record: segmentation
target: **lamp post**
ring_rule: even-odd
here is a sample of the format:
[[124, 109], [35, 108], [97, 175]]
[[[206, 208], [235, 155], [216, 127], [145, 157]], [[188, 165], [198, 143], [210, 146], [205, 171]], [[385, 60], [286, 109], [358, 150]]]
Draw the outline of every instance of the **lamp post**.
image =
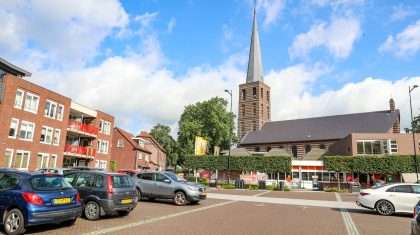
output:
[[420, 87], [417, 85], [415, 85], [412, 87], [409, 86], [409, 90], [410, 106], [411, 117], [412, 125], [412, 136], [413, 140], [414, 154], [415, 166], [417, 182], [419, 181], [418, 170], [417, 154], [416, 147], [415, 135], [414, 124], [413, 113], [412, 108], [411, 93], [414, 89]]
[[[231, 132], [232, 132], [231, 128], [229, 128], [229, 144], [228, 161], [228, 183], [229, 185], [230, 177], [230, 162], [231, 152], [232, 136]], [[230, 90], [225, 89], [225, 93], [226, 91], [230, 96], [230, 110], [231, 114], [233, 112], [232, 109], [232, 90], [228, 91]]]

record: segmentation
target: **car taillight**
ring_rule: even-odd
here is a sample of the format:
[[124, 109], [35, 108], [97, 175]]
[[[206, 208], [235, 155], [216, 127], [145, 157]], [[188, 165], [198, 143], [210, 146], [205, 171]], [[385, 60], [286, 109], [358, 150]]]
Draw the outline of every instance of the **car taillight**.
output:
[[81, 193], [77, 192], [76, 200], [74, 201], [79, 202], [80, 200], [80, 194]]
[[417, 208], [418, 207], [414, 206], [413, 213], [413, 218], [415, 218], [417, 214]]
[[37, 194], [33, 193], [23, 193], [22, 195], [25, 201], [29, 203], [30, 204], [39, 205], [44, 206], [44, 204], [40, 197]]
[[108, 191], [108, 194], [112, 194], [113, 192], [112, 180], [110, 175], [108, 175], [108, 181], [107, 179], [108, 183], [107, 187]]
[[363, 196], [369, 195], [369, 193], [367, 192], [360, 192], [360, 195]]

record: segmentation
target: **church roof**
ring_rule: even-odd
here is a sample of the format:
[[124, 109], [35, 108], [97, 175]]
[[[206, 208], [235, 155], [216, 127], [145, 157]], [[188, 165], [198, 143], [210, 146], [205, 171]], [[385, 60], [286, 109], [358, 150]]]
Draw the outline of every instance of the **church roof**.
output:
[[253, 31], [252, 29], [251, 43], [249, 55], [249, 59], [248, 66], [246, 83], [250, 83], [259, 81], [263, 82], [263, 71], [261, 55], [257, 25], [256, 12], [254, 8]]
[[301, 119], [270, 122], [265, 123], [259, 131], [250, 131], [241, 140], [240, 145], [270, 143], [282, 143], [327, 140], [335, 140], [343, 138], [351, 133], [385, 133], [390, 130], [399, 117], [399, 111], [398, 109], [391, 113], [389, 110], [372, 112], [359, 113]]

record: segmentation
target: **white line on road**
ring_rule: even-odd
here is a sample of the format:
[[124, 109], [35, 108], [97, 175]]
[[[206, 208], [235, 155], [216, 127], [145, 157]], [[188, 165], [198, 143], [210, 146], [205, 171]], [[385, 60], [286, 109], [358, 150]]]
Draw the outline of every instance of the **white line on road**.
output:
[[267, 191], [254, 195], [253, 196], [257, 197], [270, 192], [272, 191]]
[[138, 226], [150, 223], [175, 217], [193, 213], [205, 210], [212, 208], [221, 206], [225, 205], [236, 202], [234, 201], [230, 201], [222, 203], [207, 206], [191, 210], [176, 213], [158, 217], [153, 218], [140, 221], [132, 223], [114, 227], [99, 230], [87, 233], [81, 234], [84, 235], [96, 235], [114, 232], [121, 230]]
[[[348, 211], [346, 208], [340, 208], [343, 219], [347, 232], [348, 235], [360, 235], [360, 234], [357, 228]], [[337, 199], [338, 202], [342, 202], [341, 195], [340, 197], [339, 193], [335, 193], [335, 195]]]

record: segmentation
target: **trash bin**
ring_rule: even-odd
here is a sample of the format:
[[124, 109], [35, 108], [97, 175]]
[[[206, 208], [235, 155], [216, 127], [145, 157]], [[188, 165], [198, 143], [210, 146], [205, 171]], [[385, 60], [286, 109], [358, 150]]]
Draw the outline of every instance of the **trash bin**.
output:
[[258, 183], [258, 189], [265, 190], [266, 188], [266, 182], [263, 180], [259, 180]]
[[244, 180], [240, 180], [239, 186], [240, 184], [240, 189], [245, 189], [245, 181]]
[[353, 193], [359, 193], [360, 191], [361, 186], [360, 183], [356, 182], [352, 182], [351, 184], [350, 182], [350, 192]]
[[285, 182], [283, 181], [279, 181], [279, 183], [278, 187], [280, 191], [284, 191], [285, 187]]

